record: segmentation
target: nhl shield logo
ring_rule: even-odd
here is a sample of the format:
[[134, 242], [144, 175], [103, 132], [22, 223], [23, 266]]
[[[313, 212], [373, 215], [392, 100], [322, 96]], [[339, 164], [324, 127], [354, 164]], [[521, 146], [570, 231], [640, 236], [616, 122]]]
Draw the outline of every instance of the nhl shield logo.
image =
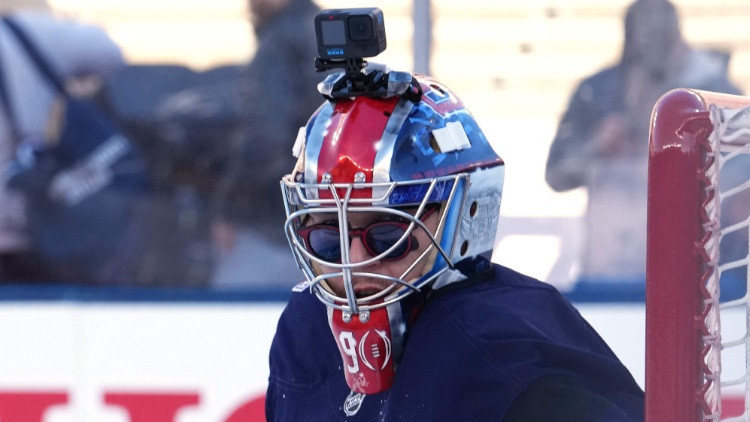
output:
[[344, 403], [343, 407], [344, 411], [347, 416], [354, 416], [360, 409], [363, 401], [366, 395], [362, 393], [356, 393], [355, 391], [351, 391], [347, 397]]

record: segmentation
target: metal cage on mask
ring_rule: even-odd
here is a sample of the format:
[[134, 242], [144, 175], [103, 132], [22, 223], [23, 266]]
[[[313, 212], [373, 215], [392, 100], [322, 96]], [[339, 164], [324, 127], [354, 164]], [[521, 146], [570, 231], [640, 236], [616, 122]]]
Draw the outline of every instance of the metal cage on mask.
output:
[[[434, 179], [391, 183], [314, 184], [294, 183], [289, 176], [283, 182], [288, 217], [285, 226], [287, 236], [299, 264], [319, 299], [328, 305], [346, 312], [354, 314], [386, 306], [432, 282], [451, 267], [450, 252], [450, 230], [446, 230], [446, 221], [454, 214], [446, 211], [453, 209], [457, 199], [464, 196], [468, 175], [458, 174]], [[409, 226], [396, 242], [386, 250], [363, 261], [351, 262], [349, 255], [349, 213], [374, 212], [395, 216], [407, 221]], [[341, 262], [326, 261], [311, 253], [296, 232], [308, 215], [316, 213], [332, 213], [336, 213], [340, 234]], [[428, 236], [430, 243], [398, 278], [376, 273], [356, 270], [384, 258], [403, 245], [416, 229], [422, 229]], [[393, 284], [381, 291], [361, 298], [356, 297], [353, 284], [353, 277], [370, 277], [385, 280]], [[389, 198], [404, 196], [398, 191], [417, 190], [425, 193], [416, 205], [416, 211], [413, 215], [400, 209], [376, 204], [390, 204]], [[430, 204], [442, 204], [436, 231], [431, 232], [419, 218]], [[342, 277], [346, 298], [337, 296], [327, 287], [325, 280], [335, 277]], [[405, 280], [407, 276], [420, 262], [434, 260], [434, 264], [415, 280]], [[358, 198], [357, 191], [383, 191], [375, 197]], [[314, 268], [314, 263], [337, 270], [318, 274]], [[321, 191], [330, 192], [330, 198], [324, 199], [308, 193]]]

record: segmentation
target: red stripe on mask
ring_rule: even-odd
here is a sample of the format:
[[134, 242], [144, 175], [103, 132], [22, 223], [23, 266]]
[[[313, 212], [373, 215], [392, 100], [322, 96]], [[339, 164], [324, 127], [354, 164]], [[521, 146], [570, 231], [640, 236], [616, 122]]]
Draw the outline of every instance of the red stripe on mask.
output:
[[[372, 177], [378, 142], [381, 138], [390, 116], [399, 98], [377, 99], [365, 97], [359, 97], [354, 100], [341, 100], [337, 102], [331, 117], [331, 121], [324, 139], [318, 159], [318, 181], [323, 181], [322, 176], [326, 173], [330, 175], [334, 183], [354, 183], [356, 173], [364, 173], [366, 182], [372, 182]], [[361, 198], [370, 198], [372, 194], [370, 189], [359, 189], [354, 192], [352, 197]], [[326, 191], [320, 192], [321, 199], [328, 199], [332, 196]], [[345, 191], [338, 191], [340, 196], [345, 195]]]

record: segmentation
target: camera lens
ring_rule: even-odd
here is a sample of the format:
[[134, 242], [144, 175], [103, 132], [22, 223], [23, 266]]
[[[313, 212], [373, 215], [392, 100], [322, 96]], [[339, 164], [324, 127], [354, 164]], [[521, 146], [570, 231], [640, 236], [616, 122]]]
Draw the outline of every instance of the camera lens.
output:
[[364, 15], [355, 16], [349, 16], [348, 23], [350, 38], [353, 41], [359, 41], [370, 40], [373, 36], [371, 17]]

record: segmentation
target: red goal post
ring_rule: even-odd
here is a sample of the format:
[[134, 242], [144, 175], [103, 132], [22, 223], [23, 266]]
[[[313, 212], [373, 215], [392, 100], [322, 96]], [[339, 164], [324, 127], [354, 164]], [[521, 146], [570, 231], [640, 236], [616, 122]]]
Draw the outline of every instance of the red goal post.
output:
[[646, 422], [685, 422], [722, 420], [721, 371], [722, 341], [719, 296], [719, 257], [721, 197], [717, 181], [720, 173], [723, 146], [718, 144], [712, 113], [717, 109], [738, 110], [750, 106], [750, 98], [688, 89], [677, 89], [667, 93], [656, 104], [652, 114], [649, 147], [648, 193], [646, 314]]

